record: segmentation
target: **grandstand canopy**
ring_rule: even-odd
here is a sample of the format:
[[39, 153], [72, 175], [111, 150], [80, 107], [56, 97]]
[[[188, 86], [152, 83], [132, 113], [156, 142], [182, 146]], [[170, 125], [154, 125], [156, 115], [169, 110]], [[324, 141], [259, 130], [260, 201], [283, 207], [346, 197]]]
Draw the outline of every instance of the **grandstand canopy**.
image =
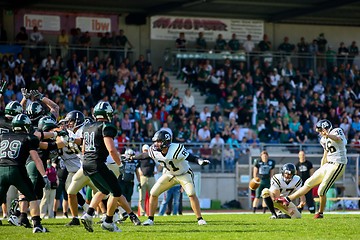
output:
[[122, 0], [33, 0], [29, 1], [17, 0], [0, 1], [0, 7], [5, 8], [24, 8], [40, 10], [86, 11], [107, 12], [122, 14], [134, 13], [145, 14], [146, 16], [157, 15], [172, 15], [229, 18], [250, 19], [259, 19], [267, 22], [311, 24], [342, 25], [360, 26], [360, 1], [352, 0], [278, 0], [274, 1], [264, 0], [149, 0], [136, 0], [134, 1]]

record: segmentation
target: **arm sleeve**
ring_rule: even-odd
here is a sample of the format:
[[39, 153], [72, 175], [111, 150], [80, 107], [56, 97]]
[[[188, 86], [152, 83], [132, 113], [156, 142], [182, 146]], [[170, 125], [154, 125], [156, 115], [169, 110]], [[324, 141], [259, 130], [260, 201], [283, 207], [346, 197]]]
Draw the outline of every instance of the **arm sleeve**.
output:
[[187, 157], [184, 159], [190, 162], [198, 163], [198, 159], [200, 158], [194, 155], [189, 153]]
[[29, 135], [28, 140], [29, 146], [29, 150], [37, 150], [39, 146], [40, 142], [38, 138], [37, 137], [33, 135]]
[[102, 132], [104, 137], [108, 137], [115, 138], [115, 137], [117, 134], [117, 130], [115, 126], [113, 124], [109, 123], [105, 123], [103, 126]]

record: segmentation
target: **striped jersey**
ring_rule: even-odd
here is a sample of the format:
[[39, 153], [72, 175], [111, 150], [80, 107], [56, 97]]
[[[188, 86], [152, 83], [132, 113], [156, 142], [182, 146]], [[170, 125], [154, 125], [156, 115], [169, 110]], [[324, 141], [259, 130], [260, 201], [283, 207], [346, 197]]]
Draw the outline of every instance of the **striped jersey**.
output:
[[288, 196], [296, 191], [302, 186], [302, 182], [301, 178], [297, 175], [294, 175], [294, 176], [290, 182], [288, 183], [285, 182], [281, 173], [274, 175], [271, 180], [271, 184], [270, 191], [276, 190], [280, 190], [280, 196], [284, 197]]
[[155, 149], [154, 145], [151, 146], [148, 153], [151, 158], [155, 161], [156, 161], [168, 171], [168, 173], [177, 176], [185, 174], [190, 168], [188, 161], [184, 160], [188, 157], [189, 153], [185, 148], [183, 144], [173, 143], [171, 143], [165, 156], [159, 151], [155, 150]]
[[346, 148], [347, 140], [343, 131], [341, 128], [335, 128], [331, 130], [329, 134], [334, 135], [335, 135], [341, 138], [341, 141], [337, 142], [327, 137], [323, 137], [320, 139], [320, 143], [324, 149], [324, 150], [328, 152], [327, 155], [327, 161], [336, 163], [347, 164], [347, 152]]

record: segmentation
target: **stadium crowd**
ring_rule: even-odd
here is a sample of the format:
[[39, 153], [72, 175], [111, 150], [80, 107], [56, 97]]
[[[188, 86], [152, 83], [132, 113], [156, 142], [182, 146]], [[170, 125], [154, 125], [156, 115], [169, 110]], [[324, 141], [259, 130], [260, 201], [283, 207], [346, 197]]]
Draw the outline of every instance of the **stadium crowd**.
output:
[[[179, 77], [190, 86], [183, 98], [179, 97], [180, 93], [171, 86], [168, 75], [161, 66], [156, 68], [141, 55], [138, 60], [132, 62], [124, 56], [114, 54], [110, 51], [102, 51], [89, 60], [82, 49], [71, 52], [71, 56], [66, 56], [60, 49], [56, 56], [50, 54], [43, 56], [44, 51], [30, 51], [30, 57], [25, 59], [22, 53], [12, 56], [4, 55], [0, 61], [0, 78], [8, 83], [0, 103], [1, 111], [10, 100], [22, 101], [21, 89], [38, 90], [56, 103], [60, 109], [59, 121], [71, 110], [79, 110], [89, 117], [94, 105], [99, 101], [108, 101], [115, 110], [114, 121], [119, 133], [116, 141], [119, 151], [125, 151], [124, 142], [150, 142], [154, 133], [161, 128], [172, 130], [174, 142], [208, 142], [213, 147], [216, 136], [222, 139], [221, 143], [230, 143], [231, 149], [235, 145], [242, 146], [244, 150], [261, 142], [268, 143], [305, 143], [317, 140], [317, 135], [314, 130], [314, 124], [321, 118], [329, 119], [335, 127], [341, 126], [349, 140], [358, 139], [360, 128], [359, 100], [360, 82], [358, 66], [352, 64], [358, 52], [355, 41], [347, 49], [342, 42], [337, 53], [333, 51], [322, 34], [309, 45], [302, 38], [297, 45], [289, 43], [289, 38], [285, 37], [284, 42], [276, 49], [284, 54], [294, 52], [300, 56], [307, 56], [298, 60], [298, 68], [293, 67], [294, 58], [286, 58], [280, 62], [268, 62], [259, 55], [250, 53], [257, 50], [261, 52], [275, 50], [267, 36], [257, 45], [252, 42], [250, 35], [242, 46], [234, 34], [228, 44], [220, 35], [213, 49], [234, 51], [244, 49], [252, 57], [249, 69], [245, 62], [233, 62], [228, 59], [213, 66], [208, 60], [186, 62]], [[59, 37], [59, 46], [91, 45], [91, 39], [87, 32], [83, 33], [78, 29], [73, 31], [71, 40], [64, 30]], [[132, 47], [121, 29], [119, 35], [107, 33], [100, 38], [99, 45], [110, 49], [116, 46], [124, 49], [127, 42]], [[207, 95], [217, 103], [214, 109], [197, 109], [191, 91], [195, 90]], [[22, 29], [16, 36], [16, 41], [21, 44], [34, 42], [34, 35], [41, 36], [37, 38], [40, 42], [46, 41], [36, 29], [27, 36], [26, 30]], [[311, 69], [313, 51], [323, 58], [324, 62], [318, 64], [320, 71]], [[183, 34], [176, 41], [176, 46], [186, 52], [186, 41]], [[121, 63], [117, 64], [117, 59], [124, 59]], [[252, 120], [255, 112], [256, 120]]]

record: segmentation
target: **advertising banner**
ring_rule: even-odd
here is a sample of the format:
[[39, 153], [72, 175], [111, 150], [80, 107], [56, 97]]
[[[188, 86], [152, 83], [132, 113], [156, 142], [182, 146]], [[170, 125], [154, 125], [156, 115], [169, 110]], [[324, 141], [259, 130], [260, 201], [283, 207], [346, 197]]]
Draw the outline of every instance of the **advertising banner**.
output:
[[178, 37], [180, 32], [185, 32], [185, 38], [189, 41], [195, 41], [199, 32], [203, 32], [204, 36], [207, 41], [215, 41], [219, 33], [222, 34], [224, 39], [227, 40], [231, 39], [232, 34], [235, 33], [240, 41], [246, 40], [246, 36], [251, 33], [252, 37], [252, 40], [256, 42], [262, 40], [264, 32], [264, 22], [260, 20], [230, 19], [205, 18], [191, 17], [158, 16], [153, 16], [151, 19], [151, 40], [174, 40]]

